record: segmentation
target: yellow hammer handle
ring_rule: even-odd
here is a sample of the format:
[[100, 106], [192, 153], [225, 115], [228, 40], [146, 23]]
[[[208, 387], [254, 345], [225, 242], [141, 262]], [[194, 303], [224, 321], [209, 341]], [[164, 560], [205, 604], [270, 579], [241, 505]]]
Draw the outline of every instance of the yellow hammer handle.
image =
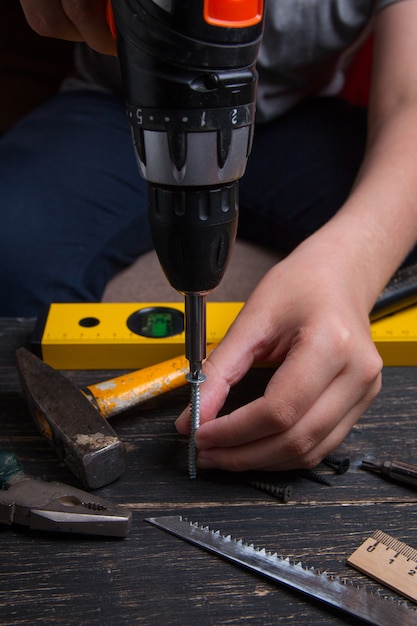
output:
[[[179, 356], [172, 359], [114, 378], [88, 386], [81, 390], [84, 394], [97, 409], [103, 417], [107, 419], [153, 397], [161, 395], [186, 384], [186, 375], [189, 371], [189, 363], [185, 356]], [[210, 344], [207, 349], [208, 356], [217, 344]]]

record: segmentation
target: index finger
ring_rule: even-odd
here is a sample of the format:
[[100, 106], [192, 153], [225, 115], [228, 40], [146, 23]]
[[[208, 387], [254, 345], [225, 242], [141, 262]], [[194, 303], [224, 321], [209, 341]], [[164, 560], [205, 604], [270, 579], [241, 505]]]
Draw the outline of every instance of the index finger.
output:
[[293, 427], [317, 400], [345, 366], [345, 358], [327, 358], [329, 340], [324, 330], [310, 328], [308, 333], [299, 333], [283, 363], [273, 375], [266, 388], [263, 396], [229, 414], [216, 419], [202, 423], [195, 435], [197, 447], [201, 450], [211, 448], [240, 446], [287, 430]]

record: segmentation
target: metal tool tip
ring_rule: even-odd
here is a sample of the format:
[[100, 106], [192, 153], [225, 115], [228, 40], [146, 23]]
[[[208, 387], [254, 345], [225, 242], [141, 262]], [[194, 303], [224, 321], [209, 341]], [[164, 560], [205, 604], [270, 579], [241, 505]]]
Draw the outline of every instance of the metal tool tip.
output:
[[381, 472], [381, 463], [377, 462], [378, 461], [367, 460], [363, 460], [361, 464], [360, 468], [363, 469], [374, 472]]

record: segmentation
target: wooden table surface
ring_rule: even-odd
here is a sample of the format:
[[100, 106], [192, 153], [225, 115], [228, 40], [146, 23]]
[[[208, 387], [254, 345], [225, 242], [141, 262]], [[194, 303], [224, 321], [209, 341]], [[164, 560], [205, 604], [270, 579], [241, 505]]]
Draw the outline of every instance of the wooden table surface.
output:
[[[0, 624], [52, 624], [185, 625], [255, 624], [309, 625], [354, 624], [358, 621], [261, 578], [155, 528], [143, 520], [148, 516], [183, 515], [246, 541], [352, 580], [371, 590], [385, 589], [346, 564], [347, 557], [377, 528], [417, 548], [417, 490], [387, 481], [360, 469], [361, 460], [374, 457], [416, 462], [417, 406], [417, 372], [415, 368], [385, 368], [383, 389], [379, 397], [336, 452], [337, 456], [350, 458], [350, 471], [340, 476], [324, 465], [317, 468], [331, 483], [329, 487], [291, 473], [270, 475], [269, 482], [293, 485], [292, 498], [285, 504], [245, 483], [248, 476], [216, 472], [200, 473], [195, 481], [187, 476], [187, 440], [177, 434], [172, 421], [188, 400], [188, 389], [181, 389], [143, 404], [125, 414], [112, 418], [112, 425], [128, 447], [128, 470], [118, 481], [97, 491], [99, 495], [133, 511], [133, 526], [127, 539], [113, 539], [46, 533], [19, 526], [0, 526]], [[36, 430], [21, 393], [14, 362], [15, 348], [29, 343], [33, 321], [0, 319], [0, 448], [16, 452], [26, 472], [47, 480], [57, 480], [80, 487], [79, 483]], [[245, 382], [234, 390], [228, 403], [229, 408], [260, 392], [270, 372], [258, 369], [250, 372]], [[83, 371], [65, 373], [80, 386], [103, 380], [121, 372]]]

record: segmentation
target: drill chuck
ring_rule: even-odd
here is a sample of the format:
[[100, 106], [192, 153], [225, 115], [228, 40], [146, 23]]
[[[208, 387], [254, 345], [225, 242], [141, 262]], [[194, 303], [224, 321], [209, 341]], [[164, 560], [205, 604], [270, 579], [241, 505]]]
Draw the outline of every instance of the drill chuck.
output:
[[238, 215], [238, 187], [237, 182], [215, 187], [163, 187], [149, 184], [148, 211], [152, 235], [161, 265], [171, 285], [181, 293], [206, 293], [214, 289], [221, 280], [228, 262], [236, 236]]

